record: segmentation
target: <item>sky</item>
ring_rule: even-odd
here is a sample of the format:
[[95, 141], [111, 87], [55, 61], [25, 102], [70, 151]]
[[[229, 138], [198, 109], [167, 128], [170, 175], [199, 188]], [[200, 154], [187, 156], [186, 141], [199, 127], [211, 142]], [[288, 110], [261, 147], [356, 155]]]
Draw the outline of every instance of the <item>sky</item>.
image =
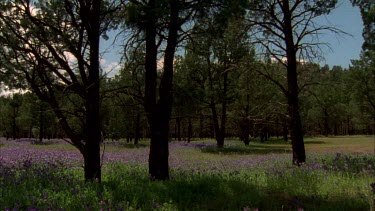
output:
[[[338, 36], [332, 33], [327, 32], [319, 37], [322, 42], [330, 43], [330, 48], [324, 48], [323, 53], [324, 61], [319, 62], [322, 66], [327, 64], [331, 67], [335, 65], [339, 65], [346, 68], [350, 65], [352, 59], [359, 59], [363, 39], [362, 35], [363, 25], [359, 9], [358, 7], [352, 7], [352, 6], [349, 0], [340, 0], [336, 9], [332, 10], [330, 14], [323, 16], [317, 18], [316, 22], [321, 25], [327, 25], [334, 26], [350, 35], [344, 35]], [[108, 41], [102, 40], [101, 45], [102, 50], [108, 52], [103, 55], [102, 66], [106, 72], [112, 70], [109, 74], [109, 76], [115, 75], [120, 67], [118, 64], [120, 60], [122, 48], [118, 46], [122, 43], [118, 42], [114, 45], [111, 45], [115, 36], [115, 33], [109, 33], [110, 38]]]
[[351, 63], [351, 59], [359, 59], [362, 45], [363, 41], [362, 33], [363, 29], [363, 24], [358, 6], [353, 8], [349, 0], [340, 0], [339, 7], [334, 10], [328, 15], [319, 18], [318, 22], [323, 24], [327, 24], [332, 25], [347, 33], [351, 35], [345, 35], [338, 37], [332, 33], [323, 35], [321, 39], [329, 43], [332, 50], [327, 49], [324, 53], [325, 61], [320, 63], [322, 65], [327, 64], [331, 67], [334, 65], [339, 65], [343, 67], [348, 67]]

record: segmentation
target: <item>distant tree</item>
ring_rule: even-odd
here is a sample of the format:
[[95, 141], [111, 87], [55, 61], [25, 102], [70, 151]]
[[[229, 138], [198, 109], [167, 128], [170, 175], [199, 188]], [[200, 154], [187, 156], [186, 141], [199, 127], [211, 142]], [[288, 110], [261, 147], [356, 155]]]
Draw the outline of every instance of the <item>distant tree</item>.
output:
[[352, 65], [349, 69], [351, 78], [350, 84], [353, 85], [352, 89], [355, 99], [358, 104], [361, 111], [367, 114], [368, 117], [366, 119], [373, 124], [375, 124], [375, 56], [371, 60], [368, 56], [364, 56], [359, 60], [353, 60]]
[[19, 94], [14, 94], [12, 97], [11, 102], [10, 100], [9, 105], [11, 109], [11, 118], [12, 132], [12, 136], [13, 140], [17, 139], [18, 137], [17, 133], [18, 129], [17, 123], [17, 119], [19, 116], [19, 108], [21, 107], [22, 103], [22, 96]]

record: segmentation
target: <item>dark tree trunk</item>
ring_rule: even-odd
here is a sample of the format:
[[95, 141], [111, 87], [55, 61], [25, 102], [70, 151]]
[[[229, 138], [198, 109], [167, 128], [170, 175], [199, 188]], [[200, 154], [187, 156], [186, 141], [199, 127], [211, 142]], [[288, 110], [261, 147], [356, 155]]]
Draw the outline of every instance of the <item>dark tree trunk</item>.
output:
[[246, 99], [245, 116], [246, 117], [242, 120], [244, 121], [241, 129], [242, 131], [242, 138], [245, 144], [245, 145], [249, 145], [250, 141], [249, 137], [250, 133], [250, 118], [249, 114], [250, 110], [250, 96], [251, 95], [247, 94]]
[[181, 118], [179, 117], [176, 118], [177, 132], [177, 140], [180, 141], [181, 141]]
[[246, 117], [244, 117], [240, 122], [240, 139], [243, 141], [245, 145], [249, 145], [250, 141], [249, 137], [250, 133], [250, 120]]
[[293, 163], [296, 165], [300, 165], [300, 164], [305, 162], [306, 160], [304, 143], [303, 138], [303, 134], [300, 116], [299, 111], [298, 102], [298, 98], [293, 97], [289, 97], [289, 103], [290, 125], [290, 132], [292, 144], [293, 156]]
[[[178, 32], [180, 26], [178, 22], [179, 18], [179, 8], [178, 1], [173, 0], [168, 3], [170, 3], [170, 17], [168, 27], [168, 33], [167, 44], [164, 56], [164, 69], [159, 88], [159, 99], [156, 103], [157, 70], [157, 62], [156, 27], [155, 14], [152, 12], [148, 13], [146, 29], [146, 58], [145, 89], [145, 104], [144, 104], [151, 132], [151, 141], [149, 159], [149, 173], [152, 180], [169, 180], [169, 168], [168, 163], [169, 151], [168, 147], [169, 129], [169, 122], [171, 114], [173, 98], [172, 92], [173, 72], [173, 66], [174, 56], [177, 44]], [[156, 1], [153, 0], [148, 1], [149, 11], [155, 11], [156, 7]]]
[[284, 16], [284, 32], [286, 48], [287, 64], [287, 70], [288, 92], [287, 96], [288, 100], [288, 109], [290, 120], [290, 132], [292, 144], [293, 156], [293, 164], [298, 165], [305, 163], [306, 159], [304, 143], [302, 126], [300, 114], [299, 109], [299, 101], [298, 97], [299, 89], [297, 79], [297, 63], [296, 50], [293, 39], [292, 14], [290, 11], [289, 0], [283, 0], [283, 6], [282, 8]]
[[42, 143], [43, 139], [44, 132], [43, 131], [43, 109], [42, 102], [40, 102], [39, 113], [40, 111], [39, 116], [39, 142]]
[[101, 137], [100, 116], [100, 93], [99, 62], [99, 53], [100, 31], [100, 14], [101, 0], [96, 0], [94, 1], [86, 1], [87, 5], [80, 5], [86, 7], [85, 10], [88, 14], [85, 27], [87, 31], [88, 38], [90, 45], [90, 57], [89, 55], [90, 66], [88, 69], [88, 76], [86, 92], [86, 101], [85, 108], [86, 106], [85, 138], [84, 157], [85, 161], [85, 177], [86, 181], [101, 181], [101, 173], [100, 150]]
[[199, 138], [202, 138], [200, 139], [204, 138], [203, 130], [204, 124], [204, 116], [201, 110], [199, 121]]
[[350, 127], [350, 118], [351, 117], [347, 116], [347, 127], [348, 135], [352, 135], [352, 131]]
[[283, 125], [283, 140], [286, 142], [288, 142], [288, 128], [287, 123], [286, 121]]
[[[223, 75], [223, 84], [222, 103], [222, 107], [221, 126], [219, 123], [218, 115], [215, 102], [214, 103], [214, 99], [211, 99], [210, 106], [212, 114], [214, 127], [215, 136], [217, 143], [217, 147], [219, 148], [223, 148], [226, 134], [226, 120], [227, 100], [227, 93], [228, 73], [226, 69], [225, 68]], [[208, 74], [210, 86], [211, 90], [213, 90], [213, 80], [211, 70], [208, 70]], [[210, 67], [210, 58], [207, 58], [207, 62], [208, 62]]]
[[225, 71], [223, 75], [223, 85], [222, 108], [221, 124], [220, 131], [220, 136], [218, 140], [218, 146], [220, 147], [224, 147], [224, 140], [226, 136], [226, 128], [227, 110], [227, 99], [228, 81], [228, 72], [225, 68], [224, 72]]
[[219, 148], [223, 148], [224, 146], [224, 137], [222, 137], [222, 133], [220, 128], [218, 116], [215, 103], [214, 103], [212, 99], [210, 106], [212, 114], [213, 122], [214, 131], [215, 137], [217, 143], [217, 147]]
[[190, 116], [188, 119], [188, 138], [187, 142], [190, 143], [193, 133], [193, 130], [191, 118]]
[[328, 136], [330, 131], [329, 126], [329, 117], [328, 112], [326, 108], [324, 108], [324, 135], [327, 137]]
[[16, 109], [17, 108], [13, 107], [12, 127], [12, 137], [14, 141], [16, 138], [16, 128], [17, 130], [16, 121]]
[[169, 168], [168, 159], [169, 155], [168, 140], [169, 120], [162, 116], [157, 120], [158, 124], [154, 124], [154, 125], [151, 129], [151, 138], [149, 158], [149, 174], [152, 180], [169, 180]]
[[334, 125], [334, 135], [337, 136], [338, 134], [338, 128], [336, 122]]
[[135, 130], [134, 145], [137, 145], [139, 143], [140, 135], [140, 119], [141, 117], [139, 112], [138, 111], [136, 116], [135, 123]]
[[[168, 139], [168, 135], [165, 134], [165, 131], [161, 131], [158, 127], [162, 127], [162, 125], [158, 124], [157, 110], [156, 98], [157, 76], [157, 56], [156, 33], [156, 23], [154, 18], [154, 14], [150, 12], [147, 16], [147, 23], [145, 32], [146, 36], [146, 40], [145, 77], [145, 100], [144, 105], [147, 116], [148, 121], [150, 128], [150, 134], [151, 138], [149, 158], [149, 172], [151, 179], [156, 180], [161, 180], [169, 178], [168, 162], [168, 144], [166, 147], [164, 143], [169, 143], [164, 139]], [[155, 0], [149, 0], [148, 5], [150, 11], [156, 10], [156, 5]]]

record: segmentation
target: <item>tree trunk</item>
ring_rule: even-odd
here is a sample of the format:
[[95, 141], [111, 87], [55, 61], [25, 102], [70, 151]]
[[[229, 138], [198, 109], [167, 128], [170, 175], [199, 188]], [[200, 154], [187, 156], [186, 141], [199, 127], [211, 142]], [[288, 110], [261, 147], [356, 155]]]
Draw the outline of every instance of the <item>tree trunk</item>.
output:
[[204, 122], [204, 116], [202, 112], [204, 111], [202, 111], [200, 112], [199, 125], [199, 137], [200, 139], [204, 138], [203, 130]]
[[246, 98], [245, 116], [240, 127], [241, 127], [241, 134], [243, 141], [246, 144], [244, 145], [249, 145], [250, 141], [249, 137], [250, 133], [250, 118], [249, 114], [250, 110], [250, 95], [248, 94], [247, 93]]
[[90, 57], [89, 55], [90, 66], [88, 69], [88, 85], [86, 89], [86, 103], [85, 105], [86, 109], [85, 148], [84, 156], [85, 162], [85, 177], [86, 181], [96, 181], [101, 182], [101, 173], [100, 150], [101, 137], [100, 116], [100, 93], [99, 62], [99, 53], [100, 31], [100, 13], [101, 1], [97, 0], [95, 1], [89, 1], [86, 6], [86, 10], [89, 14], [86, 21], [86, 27], [88, 38], [90, 45]]
[[135, 130], [134, 145], [137, 145], [139, 143], [140, 135], [140, 119], [141, 117], [139, 112], [137, 112], [135, 123]]
[[[212, 100], [211, 98], [210, 106], [212, 114], [214, 127], [215, 136], [217, 143], [217, 147], [219, 148], [223, 148], [224, 146], [224, 142], [226, 134], [226, 119], [227, 99], [227, 87], [228, 73], [226, 69], [225, 68], [223, 75], [223, 83], [222, 104], [222, 108], [221, 125], [219, 125], [218, 113], [217, 112], [216, 105], [213, 98]], [[208, 70], [208, 74], [210, 86], [211, 90], [213, 90], [213, 80], [211, 70]], [[210, 65], [210, 58], [207, 58], [207, 61]]]
[[149, 174], [152, 180], [169, 180], [169, 168], [168, 159], [169, 155], [168, 140], [169, 120], [165, 118], [159, 117], [164, 119], [158, 119], [158, 124], [154, 124], [154, 125], [151, 129], [151, 139], [149, 157]]
[[17, 133], [16, 129], [17, 131], [16, 120], [17, 111], [16, 107], [13, 107], [13, 111], [12, 122], [12, 137], [14, 141], [17, 137], [16, 135], [16, 131]]
[[177, 132], [177, 140], [180, 141], [181, 141], [181, 118], [179, 117], [176, 118]]
[[223, 148], [224, 146], [224, 137], [222, 137], [222, 133], [220, 128], [218, 116], [215, 103], [214, 103], [212, 99], [210, 106], [212, 114], [213, 120], [214, 131], [215, 137], [217, 143], [217, 147], [219, 148]]
[[[168, 27], [168, 34], [167, 43], [164, 56], [164, 69], [159, 88], [159, 99], [156, 103], [157, 70], [157, 60], [156, 27], [155, 14], [152, 12], [148, 13], [146, 29], [146, 58], [145, 91], [145, 104], [144, 104], [151, 132], [151, 141], [149, 159], [149, 173], [152, 180], [165, 180], [169, 179], [169, 168], [168, 163], [169, 151], [168, 147], [169, 129], [169, 124], [172, 108], [173, 97], [172, 93], [173, 77], [173, 66], [174, 56], [177, 44], [178, 34], [177, 34], [180, 27], [178, 22], [179, 18], [179, 8], [178, 1], [171, 0], [170, 2], [170, 17]], [[156, 0], [149, 0], [148, 5], [150, 9], [149, 11], [155, 11], [156, 7]]]
[[227, 110], [227, 99], [228, 81], [228, 72], [225, 67], [223, 78], [223, 92], [222, 101], [223, 99], [222, 106], [222, 110], [221, 123], [220, 132], [221, 134], [218, 140], [218, 146], [220, 147], [224, 147], [224, 140], [226, 136], [226, 128]]
[[42, 102], [40, 102], [39, 113], [40, 111], [39, 115], [40, 113], [39, 118], [39, 142], [42, 143], [43, 139], [44, 132], [43, 131], [43, 109]]
[[330, 131], [329, 128], [329, 116], [326, 108], [324, 108], [324, 134], [327, 138], [328, 136]]
[[250, 120], [246, 117], [244, 117], [240, 122], [240, 138], [244, 143], [245, 145], [249, 145], [250, 141], [249, 137], [250, 133]]
[[283, 140], [286, 142], [288, 142], [288, 130], [287, 123], [286, 121], [283, 125]]
[[283, 0], [283, 8], [282, 8], [284, 16], [284, 32], [286, 48], [287, 64], [287, 70], [288, 92], [288, 109], [290, 120], [290, 132], [292, 144], [293, 156], [292, 162], [296, 165], [300, 165], [301, 163], [305, 163], [306, 159], [304, 143], [302, 126], [300, 114], [299, 109], [299, 102], [298, 95], [299, 91], [297, 75], [297, 64], [296, 49], [294, 44], [293, 35], [292, 19], [288, 0]]
[[193, 133], [193, 131], [191, 117], [189, 117], [188, 120], [188, 138], [187, 142], [190, 143]]

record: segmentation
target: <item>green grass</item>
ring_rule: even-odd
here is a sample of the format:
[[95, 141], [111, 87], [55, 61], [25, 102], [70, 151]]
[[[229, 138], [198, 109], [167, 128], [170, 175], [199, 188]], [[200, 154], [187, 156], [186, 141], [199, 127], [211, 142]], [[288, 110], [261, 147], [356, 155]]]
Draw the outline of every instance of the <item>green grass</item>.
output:
[[[33, 165], [25, 165], [18, 169], [8, 169], [0, 165], [0, 211], [9, 208], [17, 208], [22, 211], [35, 207], [42, 210], [53, 209], [80, 210], [194, 210], [296, 210], [300, 208], [307, 210], [375, 210], [375, 191], [370, 185], [375, 183], [375, 156], [373, 152], [374, 142], [373, 137], [365, 136], [348, 137], [306, 138], [306, 149], [308, 157], [308, 163], [301, 167], [296, 167], [290, 164], [289, 156], [282, 157], [278, 160], [268, 160], [274, 165], [240, 170], [227, 168], [211, 170], [170, 169], [171, 181], [153, 182], [149, 180], [147, 172], [147, 165], [137, 164], [126, 165], [122, 163], [103, 165], [103, 176], [101, 184], [93, 183], [84, 183], [82, 168], [67, 169], [63, 166]], [[278, 141], [265, 143], [252, 142], [249, 146], [245, 146], [237, 140], [229, 140], [224, 150], [213, 147], [201, 148], [185, 148], [171, 149], [171, 154], [194, 164], [198, 161], [203, 163], [224, 160], [239, 160], [250, 157], [255, 159], [261, 156], [277, 156], [281, 153], [290, 154], [290, 144]], [[140, 149], [122, 145], [118, 146], [107, 145], [108, 152], [121, 152], [125, 153]], [[54, 145], [32, 145], [31, 147], [53, 148], [67, 150], [65, 145], [58, 144]], [[198, 140], [196, 142], [213, 143], [213, 140]], [[146, 143], [142, 142], [140, 146], [145, 147]], [[202, 169], [206, 168], [203, 164]]]
[[220, 172], [209, 174], [191, 174], [187, 172], [171, 171], [171, 181], [159, 182], [151, 182], [147, 176], [147, 171], [145, 167], [118, 164], [107, 166], [104, 170], [104, 176], [102, 184], [90, 183], [86, 184], [79, 178], [83, 175], [77, 170], [50, 169], [44, 174], [45, 178], [41, 178], [37, 169], [29, 169], [23, 172], [18, 172], [13, 182], [2, 181], [2, 187], [7, 187], [1, 191], [0, 208], [12, 207], [16, 205], [19, 209], [23, 210], [33, 207], [44, 209], [52, 208], [56, 209], [63, 208], [67, 210], [86, 210], [89, 206], [92, 210], [124, 208], [126, 210], [241, 210], [245, 208], [258, 208], [264, 210], [295, 210], [300, 207], [309, 210], [370, 210], [374, 208], [373, 197], [369, 184], [374, 181], [374, 177], [369, 175], [356, 175], [333, 171], [328, 173], [321, 171], [313, 171], [308, 168], [292, 168], [267, 172], [250, 172], [246, 171], [236, 172]]

